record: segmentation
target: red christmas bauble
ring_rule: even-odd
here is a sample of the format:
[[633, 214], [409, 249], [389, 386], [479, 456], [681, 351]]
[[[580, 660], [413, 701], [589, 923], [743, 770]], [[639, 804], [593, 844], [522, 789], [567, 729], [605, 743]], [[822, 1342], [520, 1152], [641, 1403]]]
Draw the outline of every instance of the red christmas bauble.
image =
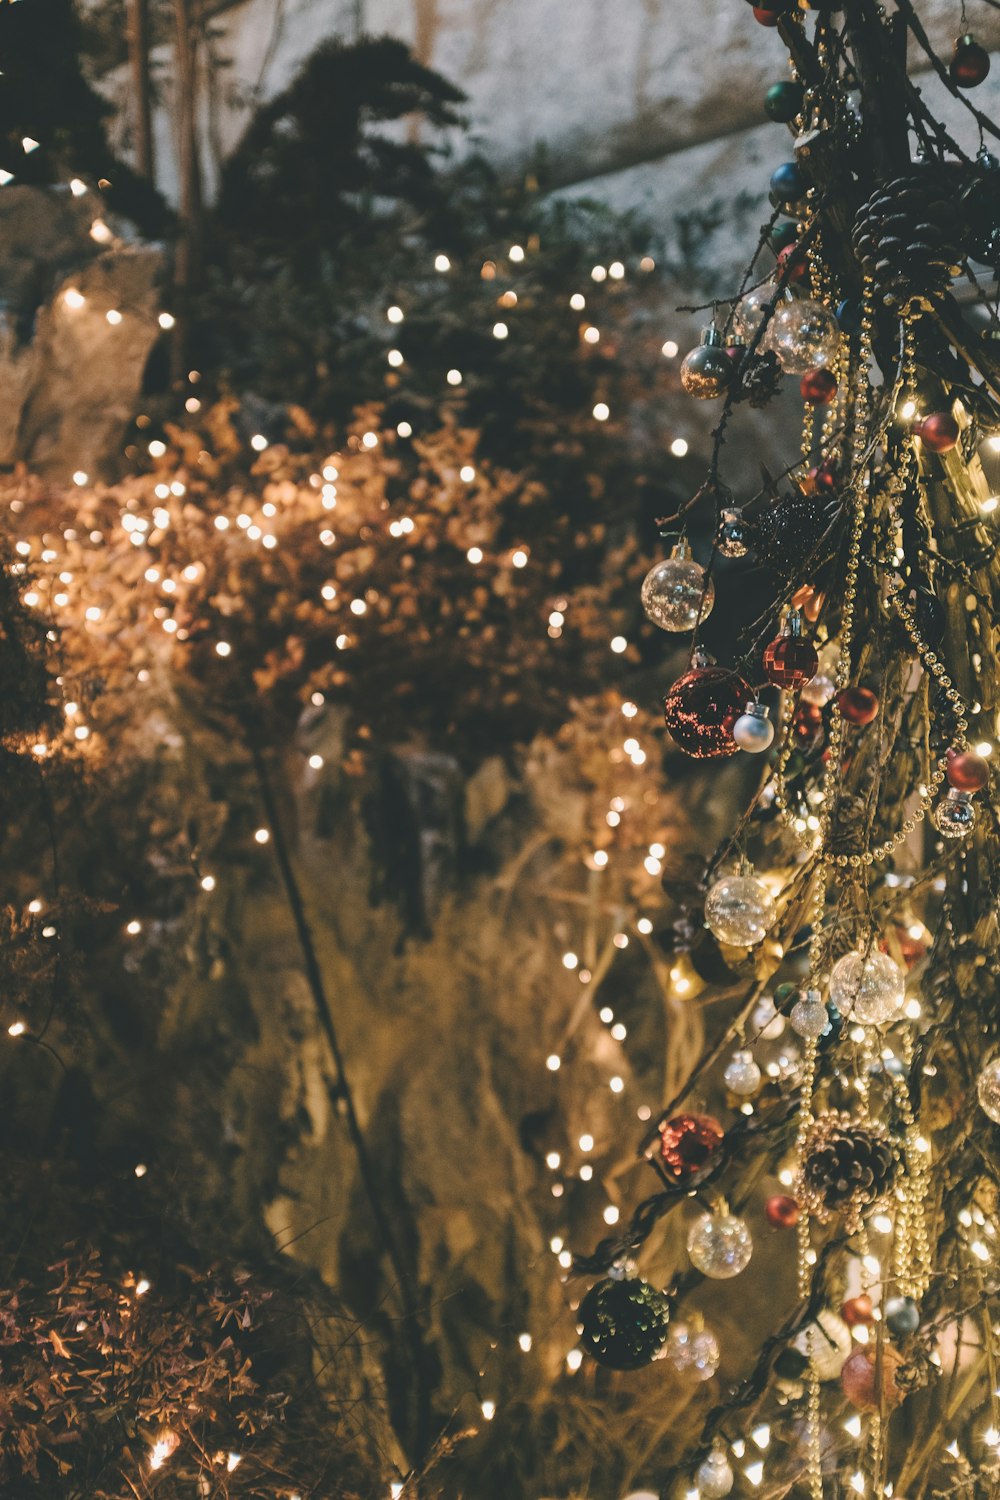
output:
[[796, 691], [817, 674], [819, 663], [818, 654], [811, 642], [799, 636], [783, 634], [775, 638], [765, 649], [763, 655], [764, 673], [773, 685]]
[[798, 244], [793, 243], [784, 247], [779, 253], [777, 259], [779, 272], [786, 283], [801, 283], [807, 281], [810, 276], [810, 267], [807, 254], [799, 248]]
[[770, 1224], [777, 1228], [790, 1228], [796, 1225], [800, 1217], [800, 1206], [795, 1198], [787, 1195], [775, 1195], [767, 1200], [765, 1206], [765, 1214]]
[[951, 752], [949, 754], [946, 772], [947, 780], [951, 786], [964, 792], [973, 793], [983, 789], [989, 782], [989, 764], [983, 757], [971, 752]]
[[753, 10], [753, 15], [759, 24], [769, 27], [775, 27], [779, 24], [780, 16], [778, 12], [766, 9], [763, 7], [754, 5]]
[[960, 435], [960, 429], [953, 416], [946, 412], [935, 412], [922, 419], [916, 427], [916, 432], [924, 446], [934, 453], [947, 453], [956, 446]]
[[824, 725], [822, 711], [819, 705], [800, 701], [797, 705], [792, 720], [792, 733], [800, 748], [805, 752], [814, 749], [823, 741]]
[[958, 39], [949, 68], [950, 79], [958, 86], [966, 89], [978, 86], [985, 80], [990, 71], [991, 60], [989, 54], [972, 36], [967, 34]]
[[837, 487], [838, 481], [834, 468], [826, 463], [810, 469], [802, 486], [804, 490], [808, 484], [810, 493], [832, 493]]
[[753, 694], [743, 679], [730, 669], [711, 666], [692, 668], [674, 683], [664, 698], [664, 721], [673, 738], [681, 750], [695, 758], [719, 758], [736, 754], [738, 748], [731, 732], [737, 718], [742, 715]]
[[849, 1356], [841, 1370], [840, 1381], [845, 1394], [856, 1408], [863, 1411], [879, 1411], [883, 1404], [889, 1409], [899, 1406], [907, 1392], [896, 1383], [896, 1371], [903, 1362], [902, 1356], [890, 1344], [883, 1344], [878, 1351], [858, 1350]]
[[661, 1139], [660, 1154], [666, 1173], [678, 1182], [685, 1181], [701, 1171], [721, 1145], [724, 1138], [724, 1129], [714, 1117], [703, 1114], [682, 1114], [667, 1121], [659, 1127]]
[[854, 686], [842, 690], [837, 696], [837, 704], [844, 719], [858, 726], [865, 726], [874, 720], [879, 710], [879, 700], [876, 694], [869, 689], [859, 686]]
[[805, 401], [812, 404], [824, 404], [832, 401], [837, 391], [837, 380], [830, 370], [821, 367], [804, 372], [800, 382], [800, 392]]
[[863, 1324], [868, 1325], [874, 1321], [874, 1307], [871, 1297], [865, 1293], [844, 1302], [840, 1310], [843, 1321], [851, 1327]]

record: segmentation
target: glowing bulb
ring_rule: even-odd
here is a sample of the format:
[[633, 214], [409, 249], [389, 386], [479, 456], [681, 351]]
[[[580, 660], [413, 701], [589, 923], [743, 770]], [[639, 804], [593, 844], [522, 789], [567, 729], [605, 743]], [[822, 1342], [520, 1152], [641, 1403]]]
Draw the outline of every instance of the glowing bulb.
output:
[[391, 323], [396, 324], [401, 323], [404, 319], [404, 314], [402, 309], [397, 305], [392, 305], [386, 309], [387, 320]]
[[625, 1086], [624, 1081], [620, 1076], [614, 1075], [609, 1081], [609, 1087], [612, 1093], [618, 1094], [622, 1093]]
[[613, 261], [608, 268], [608, 273], [612, 279], [621, 280], [625, 274], [625, 268], [622, 262], [618, 261]]
[[456, 368], [448, 369], [446, 377], [448, 384], [454, 386], [460, 385], [463, 379], [462, 372]]
[[501, 321], [499, 321], [493, 325], [492, 333], [494, 337], [499, 340], [503, 340], [507, 338], [509, 333], [508, 325]]
[[610, 408], [605, 402], [597, 402], [594, 407], [592, 414], [595, 419], [602, 422], [608, 420], [610, 413]]
[[[586, 299], [581, 293], [574, 293], [569, 300], [570, 307], [575, 311], [582, 311], [586, 306]], [[1000, 451], [1000, 439], [996, 439], [997, 447]]]
[[679, 346], [674, 340], [666, 340], [662, 346], [661, 352], [666, 358], [675, 358], [679, 352]]
[[610, 649], [616, 654], [622, 654], [627, 650], [628, 642], [626, 638], [620, 635], [613, 638], [610, 643]]
[[546, 1068], [551, 1072], [555, 1072], [559, 1070], [561, 1066], [561, 1058], [556, 1054], [550, 1054], [546, 1059]]
[[617, 1223], [621, 1213], [616, 1205], [608, 1205], [603, 1211], [603, 1218], [605, 1223], [610, 1226]]
[[528, 553], [523, 549], [518, 549], [513, 552], [511, 556], [511, 562], [514, 567], [520, 569], [524, 568], [527, 564], [528, 560]]
[[82, 293], [76, 288], [68, 288], [63, 295], [63, 301], [66, 306], [72, 310], [79, 310], [85, 306], [86, 299]]
[[440, 273], [444, 273], [450, 270], [451, 264], [449, 257], [442, 253], [435, 255], [434, 264], [434, 268]]
[[473, 465], [466, 464], [462, 466], [459, 472], [459, 476], [462, 481], [466, 483], [471, 483], [476, 477], [476, 471]]
[[231, 644], [226, 641], [220, 641], [216, 643], [215, 650], [218, 655], [223, 658], [227, 657], [231, 654], [232, 648]]
[[389, 365], [394, 368], [400, 367], [404, 362], [404, 356], [400, 350], [394, 348], [389, 350], [386, 357]]
[[566, 1365], [569, 1372], [573, 1373], [580, 1369], [583, 1359], [583, 1352], [579, 1349], [575, 1348], [568, 1351], [566, 1358]]
[[260, 845], [264, 845], [268, 843], [270, 839], [270, 831], [266, 828], [260, 828], [255, 831], [254, 838], [256, 843]]
[[471, 564], [476, 565], [482, 561], [484, 554], [480, 548], [475, 546], [469, 548], [466, 554], [467, 559]]
[[653, 929], [653, 924], [650, 919], [643, 917], [638, 920], [636, 924], [637, 930], [644, 935], [648, 935], [652, 933]]
[[573, 970], [577, 968], [579, 961], [577, 954], [571, 951], [566, 951], [562, 957], [562, 963], [565, 968], [569, 970]]
[[670, 451], [673, 456], [680, 458], [686, 456], [689, 450], [689, 443], [683, 438], [675, 438], [670, 445]]
[[158, 323], [161, 329], [167, 330], [171, 329], [175, 326], [176, 320], [174, 316], [168, 312], [161, 312], [158, 317]]
[[118, 309], [110, 309], [105, 313], [106, 321], [113, 326], [117, 326], [121, 324], [123, 320], [123, 315]]
[[598, 283], [603, 282], [607, 277], [607, 269], [602, 265], [596, 265], [592, 268], [591, 275], [592, 280]]
[[526, 1353], [530, 1352], [533, 1343], [532, 1336], [528, 1333], [523, 1333], [518, 1336], [518, 1343], [521, 1350]]
[[483, 1417], [487, 1421], [492, 1421], [496, 1413], [496, 1406], [494, 1402], [489, 1400], [481, 1402], [481, 1409]]

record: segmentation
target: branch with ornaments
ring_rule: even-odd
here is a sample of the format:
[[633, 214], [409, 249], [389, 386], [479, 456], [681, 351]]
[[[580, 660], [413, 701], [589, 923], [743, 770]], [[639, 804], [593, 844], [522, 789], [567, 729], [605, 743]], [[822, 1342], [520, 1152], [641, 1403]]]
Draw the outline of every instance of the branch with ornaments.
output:
[[[599, 1365], [631, 1371], [664, 1355], [678, 1316], [732, 1278], [750, 1307], [764, 1299], [773, 1327], [750, 1366], [722, 1367], [698, 1442], [656, 1480], [663, 1494], [713, 1500], [734, 1491], [823, 1496], [995, 1495], [1000, 1479], [1000, 1387], [990, 1303], [1000, 1285], [1000, 823], [991, 768], [999, 705], [996, 489], [1000, 484], [1000, 176], [993, 119], [968, 96], [989, 74], [990, 58], [964, 3], [955, 3], [953, 55], [934, 50], [941, 9], [907, 0], [769, 1], [745, 11], [785, 46], [789, 73], [766, 90], [764, 113], [791, 134], [787, 161], [777, 140], [768, 190], [772, 211], [739, 289], [712, 304], [712, 319], [680, 370], [687, 394], [720, 408], [706, 482], [661, 529], [672, 545], [641, 586], [645, 614], [666, 633], [690, 637], [689, 666], [666, 690], [662, 711], [672, 746], [697, 761], [746, 760], [747, 806], [704, 870], [704, 927], [689, 956], [735, 1000], [679, 1095], [668, 1102], [639, 1147], [658, 1190], [574, 1269], [594, 1280], [578, 1307], [582, 1345]], [[789, 462], [781, 475], [728, 472], [725, 440], [742, 407], [779, 399], [788, 416]], [[703, 649], [705, 620], [739, 616], [738, 598], [764, 592], [762, 616], [732, 633], [720, 661]], [[695, 557], [691, 536], [715, 535], [709, 556]], [[981, 6], [983, 37], [997, 36], [997, 18]], [[666, 1279], [639, 1267], [668, 1258]]]

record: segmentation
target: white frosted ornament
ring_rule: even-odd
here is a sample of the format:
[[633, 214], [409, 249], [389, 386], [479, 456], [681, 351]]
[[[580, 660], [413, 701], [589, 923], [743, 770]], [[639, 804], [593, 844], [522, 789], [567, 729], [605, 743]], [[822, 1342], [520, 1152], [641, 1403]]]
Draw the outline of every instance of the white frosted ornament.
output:
[[760, 1085], [762, 1075], [761, 1070], [755, 1060], [752, 1052], [748, 1050], [739, 1050], [733, 1054], [724, 1072], [723, 1078], [727, 1088], [733, 1093], [742, 1097], [753, 1095]]
[[816, 706], [823, 707], [831, 700], [836, 692], [836, 684], [830, 677], [821, 672], [817, 674], [808, 682], [804, 684], [800, 691], [800, 696], [803, 701]]
[[708, 892], [704, 908], [705, 924], [718, 941], [733, 946], [748, 948], [761, 942], [769, 930], [775, 915], [775, 903], [767, 887], [754, 875], [727, 875], [715, 882]]
[[831, 974], [829, 992], [831, 1001], [845, 1019], [867, 1025], [885, 1025], [895, 1019], [903, 1008], [905, 998], [904, 975], [891, 958], [876, 949], [867, 954], [851, 953], [838, 960]]
[[798, 299], [779, 306], [769, 327], [769, 348], [775, 352], [785, 373], [801, 374], [813, 369], [830, 365], [837, 356], [841, 338], [840, 329], [834, 316], [823, 304], [807, 299]]
[[716, 1336], [706, 1328], [693, 1328], [686, 1323], [672, 1326], [665, 1355], [678, 1371], [691, 1375], [695, 1380], [702, 1381], [710, 1379], [717, 1371], [722, 1356]]
[[794, 1341], [794, 1347], [801, 1353], [811, 1357], [812, 1367], [819, 1381], [830, 1381], [838, 1379], [845, 1363], [855, 1347], [850, 1329], [844, 1320], [831, 1310], [827, 1309], [819, 1313], [815, 1322], [801, 1331]]
[[754, 1032], [766, 1040], [776, 1040], [781, 1036], [785, 1028], [785, 1018], [777, 1009], [771, 995], [764, 995], [758, 1001], [752, 1013], [751, 1022]]
[[675, 633], [689, 631], [709, 616], [714, 606], [715, 590], [711, 579], [706, 582], [704, 569], [692, 558], [688, 543], [684, 539], [672, 549], [670, 557], [654, 565], [644, 578], [640, 595], [642, 606], [649, 619], [660, 628]]
[[1000, 1124], [1000, 1056], [986, 1065], [980, 1074], [977, 1086], [977, 1093], [980, 1106], [991, 1120]]
[[704, 1213], [691, 1224], [687, 1238], [687, 1250], [693, 1266], [709, 1279], [730, 1279], [740, 1274], [750, 1262], [753, 1250], [752, 1236], [745, 1222], [735, 1215]]
[[749, 753], [760, 753], [768, 749], [774, 739], [774, 727], [770, 720], [768, 708], [756, 702], [748, 703], [745, 713], [736, 719], [732, 732], [733, 738], [740, 748]]
[[732, 1492], [735, 1480], [733, 1471], [722, 1449], [716, 1449], [705, 1458], [696, 1471], [695, 1478], [700, 1500], [722, 1500]]
[[802, 994], [793, 1007], [789, 1019], [792, 1027], [800, 1037], [818, 1039], [826, 1030], [829, 1024], [829, 1015], [818, 990], [808, 989]]

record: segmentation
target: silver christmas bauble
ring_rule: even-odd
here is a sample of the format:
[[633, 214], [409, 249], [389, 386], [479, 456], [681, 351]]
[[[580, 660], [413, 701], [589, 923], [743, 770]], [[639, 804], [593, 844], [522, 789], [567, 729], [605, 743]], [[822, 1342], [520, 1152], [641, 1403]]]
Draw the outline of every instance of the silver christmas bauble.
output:
[[826, 1030], [829, 1025], [829, 1016], [819, 992], [814, 989], [809, 989], [802, 994], [792, 1009], [789, 1019], [792, 1027], [800, 1037], [818, 1039]]
[[785, 1018], [777, 1009], [771, 995], [764, 995], [758, 1001], [752, 1013], [751, 1020], [753, 1031], [765, 1040], [775, 1040], [781, 1036], [785, 1028]]
[[[770, 316], [780, 295], [778, 289], [771, 283], [765, 283], [747, 293], [737, 306], [733, 320], [734, 330], [746, 343], [750, 344], [766, 316]], [[756, 353], [763, 353], [767, 350], [773, 322], [773, 317], [757, 348]]]
[[713, 1333], [706, 1328], [692, 1329], [688, 1324], [682, 1323], [672, 1327], [665, 1355], [678, 1371], [688, 1374], [697, 1381], [706, 1381], [715, 1374], [720, 1364], [721, 1354], [718, 1341]]
[[760, 1085], [762, 1075], [761, 1070], [755, 1060], [752, 1052], [748, 1050], [738, 1050], [732, 1056], [723, 1074], [725, 1085], [731, 1092], [742, 1097], [754, 1094]]
[[991, 1120], [1000, 1123], [1000, 1056], [986, 1065], [980, 1074], [977, 1086], [977, 1093], [980, 1106]]
[[721, 512], [719, 528], [716, 540], [716, 546], [721, 555], [730, 559], [738, 559], [747, 555], [752, 544], [753, 532], [752, 525], [744, 519], [739, 509], [726, 509]]
[[715, 589], [711, 579], [706, 582], [704, 569], [692, 558], [686, 544], [682, 543], [674, 548], [670, 557], [654, 565], [646, 575], [641, 588], [641, 603], [649, 619], [662, 629], [672, 632], [685, 632], [693, 629], [701, 618], [703, 622], [710, 614], [714, 605]]
[[716, 1449], [705, 1458], [696, 1471], [695, 1479], [700, 1500], [725, 1500], [732, 1490], [735, 1480], [733, 1471], [722, 1449]]
[[829, 995], [832, 1002], [846, 1020], [873, 1025], [885, 1025], [895, 1019], [902, 1009], [905, 998], [903, 973], [891, 958], [876, 949], [867, 954], [853, 953], [844, 956], [835, 964], [830, 978]]
[[768, 932], [775, 916], [775, 903], [767, 887], [752, 875], [728, 875], [715, 882], [707, 894], [704, 911], [706, 925], [718, 941], [734, 946], [749, 948], [761, 942]]
[[740, 748], [749, 753], [762, 753], [772, 744], [774, 737], [774, 727], [769, 718], [769, 711], [766, 706], [751, 702], [747, 707], [746, 712], [737, 719], [733, 727], [733, 738]]
[[977, 817], [976, 807], [968, 793], [952, 787], [943, 801], [938, 804], [933, 814], [933, 822], [938, 831], [946, 838], [960, 838], [970, 833], [975, 826]]
[[750, 1232], [744, 1221], [735, 1215], [704, 1213], [691, 1224], [687, 1238], [687, 1250], [692, 1263], [696, 1269], [710, 1279], [730, 1279], [741, 1273], [749, 1263], [752, 1256], [753, 1244]]
[[770, 326], [769, 348], [776, 353], [784, 371], [793, 374], [802, 374], [817, 367], [830, 366], [838, 353], [841, 337], [840, 330], [834, 315], [822, 304], [806, 298], [780, 304]]

